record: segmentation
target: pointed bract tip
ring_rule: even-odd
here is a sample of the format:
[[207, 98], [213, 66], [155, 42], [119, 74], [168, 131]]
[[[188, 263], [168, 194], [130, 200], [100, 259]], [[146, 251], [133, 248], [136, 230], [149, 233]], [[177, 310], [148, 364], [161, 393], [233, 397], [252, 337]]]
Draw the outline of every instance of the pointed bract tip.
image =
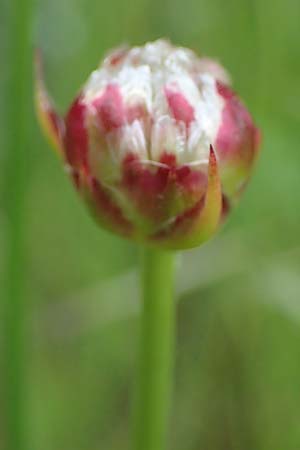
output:
[[62, 155], [64, 151], [63, 139], [64, 141], [65, 126], [64, 121], [56, 111], [53, 102], [46, 89], [44, 81], [44, 74], [42, 56], [41, 50], [38, 48], [34, 50], [35, 97], [35, 103], [37, 115], [42, 128], [48, 138], [55, 149]]

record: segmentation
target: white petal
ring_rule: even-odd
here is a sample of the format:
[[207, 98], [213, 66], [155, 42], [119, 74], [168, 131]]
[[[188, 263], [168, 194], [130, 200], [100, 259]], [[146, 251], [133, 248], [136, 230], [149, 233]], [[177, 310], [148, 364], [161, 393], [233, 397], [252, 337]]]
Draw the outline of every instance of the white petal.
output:
[[184, 124], [179, 124], [172, 118], [166, 115], [159, 118], [154, 124], [152, 128], [151, 143], [151, 150], [150, 155], [152, 160], [158, 161], [163, 153], [174, 154], [180, 159], [185, 150], [186, 140], [186, 132]]

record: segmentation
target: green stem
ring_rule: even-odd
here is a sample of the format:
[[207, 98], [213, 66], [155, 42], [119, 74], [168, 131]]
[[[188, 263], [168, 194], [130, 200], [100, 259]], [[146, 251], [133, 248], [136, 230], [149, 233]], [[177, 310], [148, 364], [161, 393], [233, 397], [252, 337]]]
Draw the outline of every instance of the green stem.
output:
[[5, 298], [6, 302], [5, 333], [5, 352], [6, 406], [5, 410], [7, 439], [6, 450], [23, 450], [27, 449], [26, 440], [25, 407], [26, 387], [25, 367], [26, 363], [25, 308], [24, 283], [25, 256], [24, 243], [24, 228], [25, 216], [24, 195], [26, 184], [26, 171], [25, 164], [28, 158], [26, 141], [28, 126], [30, 95], [30, 84], [32, 60], [30, 48], [31, 21], [32, 15], [32, 0], [12, 0], [10, 4], [9, 27], [9, 53], [8, 58], [9, 66], [6, 107], [7, 114], [6, 121], [7, 138], [6, 191], [7, 237], [8, 250], [7, 257]]
[[172, 253], [148, 248], [144, 250], [142, 261], [142, 280], [143, 304], [141, 320], [140, 353], [140, 370], [138, 384], [139, 388], [137, 400], [136, 433], [135, 450], [164, 450], [166, 446], [166, 440], [172, 381], [174, 326], [174, 315], [175, 307], [173, 291], [174, 261], [175, 255]]

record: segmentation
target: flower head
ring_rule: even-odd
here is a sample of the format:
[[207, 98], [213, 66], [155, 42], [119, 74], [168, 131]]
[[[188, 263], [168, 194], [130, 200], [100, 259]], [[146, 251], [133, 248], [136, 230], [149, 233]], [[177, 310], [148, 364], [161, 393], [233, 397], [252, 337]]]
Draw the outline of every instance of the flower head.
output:
[[170, 248], [186, 248], [198, 245], [210, 237], [238, 198], [247, 182], [257, 154], [259, 142], [259, 133], [250, 115], [231, 88], [228, 74], [217, 62], [204, 58], [199, 58], [189, 49], [174, 46], [163, 39], [141, 47], [121, 48], [109, 53], [98, 69], [93, 72], [74, 101], [64, 119], [57, 114], [44, 86], [40, 58], [37, 58], [37, 105], [42, 124], [61, 153], [77, 189], [85, 199], [99, 222], [103, 227], [127, 237]]

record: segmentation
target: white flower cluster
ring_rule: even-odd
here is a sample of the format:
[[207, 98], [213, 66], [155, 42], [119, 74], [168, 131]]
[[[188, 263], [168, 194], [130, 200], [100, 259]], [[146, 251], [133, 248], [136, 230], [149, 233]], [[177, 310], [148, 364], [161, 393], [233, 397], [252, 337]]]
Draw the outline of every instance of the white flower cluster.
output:
[[[120, 126], [109, 129], [105, 138], [109, 149], [115, 153], [115, 158], [122, 159], [127, 152], [138, 154], [142, 159], [159, 163], [162, 153], [175, 154], [179, 164], [199, 165], [207, 164], [210, 144], [214, 144], [221, 123], [224, 100], [218, 93], [216, 85], [217, 80], [229, 83], [228, 75], [219, 64], [206, 58], [200, 58], [189, 49], [173, 46], [165, 40], [159, 40], [144, 46], [128, 49], [123, 47], [110, 53], [99, 68], [92, 73], [83, 89], [83, 100], [88, 108], [87, 120], [89, 129], [91, 123], [99, 128], [99, 113], [95, 102], [103, 96], [108, 86], [114, 86], [118, 91], [120, 99], [119, 104], [114, 104], [114, 99], [107, 96], [105, 105], [100, 112], [100, 116], [105, 114], [115, 117], [120, 114]], [[101, 151], [97, 145], [94, 151]], [[133, 111], [133, 117], [128, 111]], [[123, 111], [116, 111], [118, 107]]]

